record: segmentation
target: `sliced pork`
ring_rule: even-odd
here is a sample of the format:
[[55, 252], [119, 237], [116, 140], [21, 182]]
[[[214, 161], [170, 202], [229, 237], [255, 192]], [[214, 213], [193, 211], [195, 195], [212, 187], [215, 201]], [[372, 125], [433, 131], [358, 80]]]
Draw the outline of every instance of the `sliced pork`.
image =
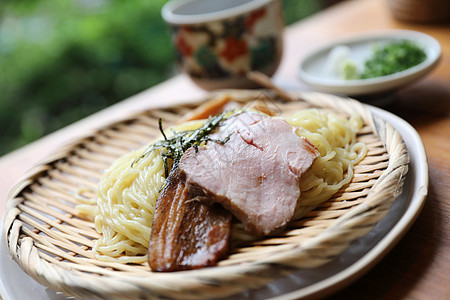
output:
[[189, 190], [196, 190], [201, 194], [208, 195], [202, 201], [219, 203], [230, 212], [246, 226], [247, 230], [256, 235], [267, 235], [284, 227], [294, 214], [300, 194], [299, 182], [302, 176], [311, 166], [318, 155], [316, 148], [295, 134], [293, 127], [283, 120], [272, 118], [259, 114], [245, 112], [229, 119], [212, 138], [220, 140], [227, 140], [226, 143], [209, 142], [205, 147], [191, 148], [186, 151], [179, 163], [180, 175]]
[[209, 205], [193, 200], [198, 194], [185, 188], [184, 182], [180, 180], [178, 170], [174, 168], [167, 179], [166, 184], [158, 199], [155, 214], [153, 221], [148, 253], [149, 264], [153, 271], [172, 271], [193, 269], [213, 265], [224, 255], [228, 252], [231, 230], [232, 215], [218, 205]]

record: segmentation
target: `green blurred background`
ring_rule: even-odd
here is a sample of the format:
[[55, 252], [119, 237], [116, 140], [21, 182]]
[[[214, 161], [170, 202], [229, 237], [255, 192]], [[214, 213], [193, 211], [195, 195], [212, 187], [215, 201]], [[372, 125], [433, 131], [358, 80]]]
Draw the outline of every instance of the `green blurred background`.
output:
[[[38, 138], [165, 80], [176, 72], [174, 64], [174, 51], [170, 43], [169, 30], [160, 15], [161, 6], [168, 0], [23, 0], [19, 1], [3, 0], [0, 9], [0, 156]], [[285, 22], [289, 24], [314, 13], [333, 2], [329, 0], [283, 0]]]

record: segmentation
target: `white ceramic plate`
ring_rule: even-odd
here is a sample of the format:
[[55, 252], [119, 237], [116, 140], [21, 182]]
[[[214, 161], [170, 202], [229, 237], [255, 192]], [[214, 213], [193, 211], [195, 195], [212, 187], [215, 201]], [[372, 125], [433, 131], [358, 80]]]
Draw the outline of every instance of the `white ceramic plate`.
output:
[[[386, 31], [369, 32], [363, 35], [337, 40], [314, 51], [308, 55], [300, 62], [299, 69], [299, 76], [302, 81], [314, 89], [323, 92], [352, 96], [361, 95], [366, 95], [391, 91], [413, 82], [422, 77], [432, 70], [437, 64], [441, 55], [441, 48], [439, 42], [431, 36], [420, 32], [405, 30], [390, 30]], [[338, 46], [344, 46], [349, 48], [350, 52], [350, 58], [359, 66], [363, 66], [365, 61], [370, 57], [373, 52], [374, 45], [380, 45], [399, 40], [408, 40], [413, 42], [423, 48], [427, 56], [426, 60], [420, 64], [400, 72], [385, 76], [374, 78], [355, 80], [346, 80], [339, 78], [339, 75], [330, 70], [329, 59], [330, 51]]]
[[[370, 107], [373, 113], [391, 123], [402, 135], [410, 155], [410, 167], [406, 177], [403, 192], [393, 204], [388, 214], [365, 236], [359, 239], [333, 261], [319, 268], [302, 270], [272, 283], [263, 288], [231, 297], [230, 299], [259, 299], [263, 298], [286, 299], [298, 299], [308, 296], [323, 296], [346, 286], [364, 274], [389, 252], [392, 247], [400, 240], [418, 216], [423, 206], [428, 190], [428, 166], [423, 144], [418, 134], [413, 127], [399, 117], [378, 108]], [[6, 246], [3, 230], [1, 230], [0, 249], [0, 295], [3, 300], [28, 299], [41, 300], [52, 300], [71, 299], [64, 296], [39, 284], [25, 274], [19, 266], [11, 259]]]

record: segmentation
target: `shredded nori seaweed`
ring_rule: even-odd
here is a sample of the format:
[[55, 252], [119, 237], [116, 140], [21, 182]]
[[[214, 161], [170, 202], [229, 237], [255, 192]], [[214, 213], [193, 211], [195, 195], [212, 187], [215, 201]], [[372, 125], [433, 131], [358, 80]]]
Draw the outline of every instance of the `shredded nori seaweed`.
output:
[[132, 164], [133, 165], [152, 151], [158, 149], [164, 149], [161, 153], [163, 159], [165, 171], [165, 177], [168, 177], [170, 169], [169, 162], [173, 165], [177, 165], [186, 150], [193, 147], [198, 151], [198, 147], [205, 144], [210, 141], [224, 144], [229, 140], [230, 136], [229, 136], [222, 140], [212, 139], [209, 135], [224, 122], [229, 116], [231, 112], [224, 112], [219, 115], [211, 117], [199, 128], [194, 130], [175, 132], [172, 137], [167, 138], [162, 125], [162, 119], [159, 118], [158, 125], [164, 139], [156, 142], [148, 147], [141, 156], [136, 159]]

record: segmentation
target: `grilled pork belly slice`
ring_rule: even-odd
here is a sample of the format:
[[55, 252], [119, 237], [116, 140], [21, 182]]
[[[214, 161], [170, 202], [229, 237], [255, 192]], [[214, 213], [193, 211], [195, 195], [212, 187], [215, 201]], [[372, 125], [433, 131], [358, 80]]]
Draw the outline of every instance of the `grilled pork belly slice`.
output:
[[191, 148], [186, 151], [179, 163], [181, 176], [190, 190], [195, 190], [208, 196], [201, 201], [218, 202], [243, 223], [248, 231], [256, 235], [268, 235], [284, 227], [294, 214], [300, 194], [299, 182], [302, 176], [311, 166], [314, 161], [319, 155], [317, 149], [304, 139], [297, 136], [293, 127], [283, 120], [271, 118], [258, 114], [245, 112], [227, 120], [224, 125], [212, 138], [219, 139], [230, 138], [226, 143], [209, 142], [205, 147]]
[[174, 168], [167, 179], [166, 184], [157, 201], [155, 213], [153, 221], [148, 253], [148, 261], [153, 271], [173, 271], [194, 269], [213, 265], [224, 255], [228, 252], [231, 230], [232, 215], [218, 205], [209, 205], [193, 200], [198, 195], [188, 190], [180, 179], [178, 170]]

